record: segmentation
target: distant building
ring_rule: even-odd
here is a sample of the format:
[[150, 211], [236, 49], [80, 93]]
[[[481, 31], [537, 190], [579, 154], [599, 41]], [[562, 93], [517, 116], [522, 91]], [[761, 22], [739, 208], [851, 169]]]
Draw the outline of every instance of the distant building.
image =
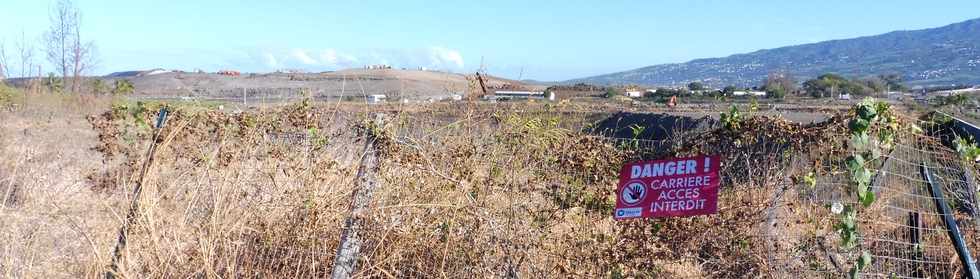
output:
[[631, 90], [625, 92], [625, 96], [632, 98], [639, 98], [643, 96], [643, 92], [638, 90]]
[[222, 70], [217, 72], [217, 74], [221, 75], [232, 76], [239, 76], [242, 74], [238, 71], [232, 70]]
[[980, 91], [980, 87], [971, 87], [969, 88], [956, 89], [948, 90], [935, 91], [933, 94], [940, 96], [946, 97], [950, 96], [964, 93], [968, 93], [976, 91]]
[[490, 95], [484, 96], [484, 99], [489, 100], [503, 100], [530, 99], [549, 100], [554, 101], [554, 94], [547, 94], [541, 91], [502, 91], [497, 91]]
[[462, 95], [458, 93], [453, 93], [449, 95], [438, 96], [427, 99], [428, 102], [434, 102], [453, 101], [458, 101], [462, 100]]
[[743, 90], [739, 91], [735, 91], [733, 92], [733, 96], [765, 96], [767, 92], [763, 91], [746, 90]]
[[308, 73], [306, 72], [308, 71], [301, 69], [281, 69], [276, 71], [278, 73], [298, 74]]
[[380, 94], [376, 94], [374, 95], [368, 95], [366, 99], [367, 102], [371, 104], [376, 104], [385, 102], [387, 100], [387, 96], [385, 95]]

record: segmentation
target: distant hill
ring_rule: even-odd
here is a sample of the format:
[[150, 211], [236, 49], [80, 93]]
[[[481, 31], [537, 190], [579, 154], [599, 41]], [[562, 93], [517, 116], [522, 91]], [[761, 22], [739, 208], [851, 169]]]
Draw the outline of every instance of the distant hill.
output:
[[[273, 98], [302, 97], [307, 94], [319, 98], [362, 97], [369, 94], [383, 94], [393, 98], [416, 101], [442, 100], [458, 94], [463, 95], [471, 93], [466, 75], [446, 72], [387, 69], [349, 69], [319, 73], [244, 73], [239, 76], [231, 76], [212, 73], [203, 73], [172, 71], [161, 69], [140, 71], [126, 71], [114, 73], [100, 78], [111, 82], [120, 79], [130, 80], [135, 88], [135, 95], [139, 97], [156, 98], [194, 97], [223, 99], [232, 98], [241, 98], [245, 91], [249, 96]], [[529, 85], [520, 82], [489, 75], [486, 80], [487, 88], [512, 88], [543, 89], [545, 86]]]
[[747, 86], [759, 85], [772, 71], [787, 71], [801, 81], [829, 71], [851, 77], [859, 77], [881, 74], [899, 74], [911, 85], [980, 84], [980, 18], [936, 28], [911, 31], [897, 31], [879, 35], [762, 50], [720, 58], [699, 59], [684, 63], [655, 65], [627, 71], [571, 80], [566, 83], [586, 82], [604, 84], [681, 85], [695, 80], [717, 87], [728, 85]]

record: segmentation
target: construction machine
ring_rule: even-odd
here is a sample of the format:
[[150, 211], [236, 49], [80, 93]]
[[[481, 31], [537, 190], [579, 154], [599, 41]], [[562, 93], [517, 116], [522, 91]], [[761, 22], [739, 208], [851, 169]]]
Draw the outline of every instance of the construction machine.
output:
[[470, 84], [467, 96], [467, 99], [471, 101], [475, 101], [480, 99], [489, 94], [488, 91], [484, 75], [479, 72], [475, 72], [477, 73], [471, 78], [468, 77], [469, 83]]

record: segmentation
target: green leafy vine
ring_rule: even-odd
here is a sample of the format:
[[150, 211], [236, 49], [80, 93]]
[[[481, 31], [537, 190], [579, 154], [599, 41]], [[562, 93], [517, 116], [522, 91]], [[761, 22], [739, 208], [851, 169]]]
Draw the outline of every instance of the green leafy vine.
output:
[[965, 162], [976, 162], [980, 161], [980, 147], [978, 147], [972, 137], [968, 138], [956, 137], [954, 142], [955, 148], [957, 152]]
[[735, 131], [739, 129], [741, 125], [743, 118], [738, 109], [735, 105], [732, 105], [729, 113], [721, 113], [720, 116], [721, 122], [726, 129], [730, 131]]
[[[882, 153], [891, 150], [895, 135], [899, 128], [898, 124], [887, 103], [877, 102], [868, 97], [856, 106], [854, 117], [849, 123], [850, 139], [849, 144], [852, 154], [846, 158], [845, 163], [847, 168], [851, 193], [857, 193], [858, 203], [865, 209], [873, 204], [876, 198], [872, 188], [872, 178], [876, 171], [874, 167], [882, 157]], [[840, 221], [836, 226], [841, 238], [841, 247], [847, 251], [857, 246], [858, 233], [857, 218], [859, 207], [847, 205], [839, 211]], [[861, 270], [871, 264], [871, 255], [866, 251], [862, 251], [855, 264], [849, 272], [850, 278], [858, 278]], [[872, 131], [877, 132], [877, 136], [872, 136]]]

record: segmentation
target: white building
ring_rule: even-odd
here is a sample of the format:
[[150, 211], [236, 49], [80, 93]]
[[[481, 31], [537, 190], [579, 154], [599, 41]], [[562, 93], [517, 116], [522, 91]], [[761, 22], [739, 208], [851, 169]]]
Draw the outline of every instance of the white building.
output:
[[632, 98], [639, 98], [643, 96], [643, 92], [641, 91], [637, 91], [633, 90], [635, 91], [627, 91], [625, 92], [625, 96]]
[[763, 91], [744, 90], [742, 91], [735, 91], [733, 92], [733, 96], [765, 96], [767, 92]]
[[533, 99], [548, 100], [555, 101], [554, 93], [549, 95], [544, 92], [540, 91], [497, 91], [490, 95], [484, 96], [484, 99], [489, 100], [502, 100], [525, 99]]
[[367, 98], [367, 102], [371, 104], [375, 104], [385, 102], [388, 96], [380, 94], [375, 94], [377, 95], [368, 95]]
[[958, 94], [968, 93], [976, 91], [980, 91], [980, 87], [972, 87], [968, 88], [956, 89], [951, 90], [947, 90], [935, 91], [933, 94], [946, 97]]

